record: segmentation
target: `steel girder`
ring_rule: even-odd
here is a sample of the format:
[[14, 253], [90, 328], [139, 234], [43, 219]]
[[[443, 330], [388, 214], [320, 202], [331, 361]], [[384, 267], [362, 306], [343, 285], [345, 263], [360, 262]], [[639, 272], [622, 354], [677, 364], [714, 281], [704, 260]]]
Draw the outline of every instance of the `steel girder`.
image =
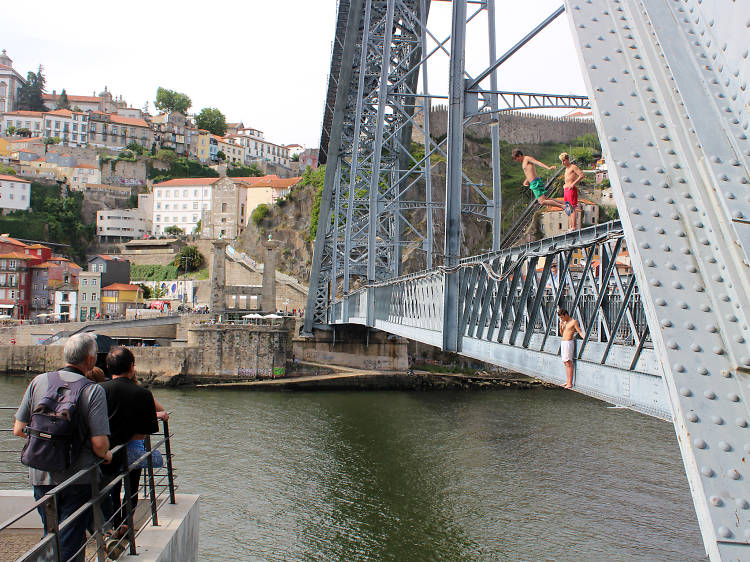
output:
[[750, 200], [748, 196], [750, 153], [748, 102], [750, 3], [725, 0], [606, 0], [590, 1], [566, 0], [567, 12], [591, 98], [598, 130], [610, 168], [610, 177], [644, 307], [662, 369], [675, 426], [706, 549], [712, 560], [750, 560], [750, 472], [746, 458], [750, 452], [750, 411], [748, 407], [750, 372], [750, 304], [749, 299]]
[[[616, 222], [594, 226], [572, 234], [567, 234], [512, 248], [460, 260], [453, 272], [458, 279], [457, 332], [460, 353], [559, 384], [565, 381], [564, 368], [559, 358], [560, 341], [556, 311], [559, 306], [566, 307], [584, 329], [585, 337], [577, 349], [576, 390], [621, 406], [664, 419], [672, 419], [638, 288], [630, 269], [621, 226]], [[447, 270], [441, 269], [399, 277], [350, 294], [331, 305], [329, 322], [367, 324], [366, 313], [368, 306], [375, 308], [374, 326], [385, 331], [439, 347], [444, 337], [444, 307]]]
[[[356, 278], [360, 285], [400, 275], [403, 249], [424, 251], [427, 265], [432, 268], [435, 255], [452, 257], [453, 251], [436, 253], [434, 212], [445, 211], [445, 204], [434, 199], [432, 178], [435, 159], [452, 162], [450, 137], [436, 143], [430, 136], [429, 116], [432, 99], [447, 97], [430, 94], [426, 65], [432, 56], [451, 55], [459, 43], [452, 35], [465, 33], [466, 24], [485, 12], [489, 15], [490, 63], [495, 62], [494, 0], [483, 2], [456, 20], [450, 35], [439, 38], [426, 26], [430, 0], [350, 0], [340, 2], [322, 136], [328, 165], [321, 202], [304, 330], [309, 333], [314, 326], [325, 327], [325, 308], [336, 295], [347, 294]], [[490, 79], [490, 90], [483, 90], [478, 84], [465, 93], [461, 76], [471, 80], [461, 65], [451, 73], [458, 76], [454, 98], [466, 96], [474, 114], [461, 109], [454, 130], [457, 134], [475, 118], [486, 119], [501, 111], [547, 107], [587, 107], [585, 96], [498, 91], [495, 71], [485, 73]], [[497, 129], [492, 129], [493, 186], [490, 197], [459, 168], [460, 176], [450, 184], [471, 194], [471, 198], [459, 195], [445, 217], [458, 213], [458, 219], [448, 221], [460, 231], [461, 214], [490, 221], [493, 226], [493, 248], [499, 248], [501, 195]], [[411, 153], [411, 131], [416, 127], [425, 135], [425, 157], [415, 158]], [[414, 187], [424, 188], [424, 200], [414, 200]], [[461, 235], [451, 226], [451, 240]], [[418, 76], [422, 81], [422, 91], [417, 92]]]

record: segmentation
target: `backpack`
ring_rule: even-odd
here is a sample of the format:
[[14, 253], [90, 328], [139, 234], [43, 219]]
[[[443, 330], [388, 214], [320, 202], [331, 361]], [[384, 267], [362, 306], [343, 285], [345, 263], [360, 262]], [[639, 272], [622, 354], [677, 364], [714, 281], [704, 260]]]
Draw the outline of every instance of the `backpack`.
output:
[[47, 373], [48, 388], [46, 393], [32, 413], [30, 422], [25, 429], [27, 440], [22, 452], [21, 461], [26, 466], [48, 472], [61, 472], [69, 468], [80, 452], [83, 443], [79, 433], [77, 416], [78, 402], [81, 392], [93, 382], [85, 378], [72, 382], [63, 381], [58, 371]]

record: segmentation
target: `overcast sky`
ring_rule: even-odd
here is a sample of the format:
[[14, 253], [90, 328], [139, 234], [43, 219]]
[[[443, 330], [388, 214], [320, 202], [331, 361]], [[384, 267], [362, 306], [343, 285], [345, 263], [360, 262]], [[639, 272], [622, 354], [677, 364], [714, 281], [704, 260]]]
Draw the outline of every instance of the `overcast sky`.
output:
[[[131, 106], [142, 107], [147, 100], [152, 111], [158, 85], [188, 94], [193, 101], [192, 112], [211, 105], [221, 110], [228, 119], [263, 130], [268, 141], [318, 146], [336, 15], [336, 0], [259, 0], [199, 2], [195, 0], [132, 1], [117, 6], [90, 0], [78, 0], [69, 6], [48, 0], [36, 0], [31, 11], [29, 3], [7, 2], [3, 5], [0, 45], [14, 61], [14, 67], [24, 76], [40, 64], [44, 65], [48, 91], [65, 89], [69, 94], [90, 95], [107, 87], [116, 95], [122, 95]], [[500, 69], [499, 82], [500, 89], [557, 93], [585, 93], [566, 17], [562, 15]], [[498, 56], [560, 5], [561, 0], [497, 0]], [[467, 36], [467, 70], [474, 76], [488, 65], [486, 18], [484, 12], [468, 25]], [[442, 40], [450, 33], [450, 2], [432, 2], [429, 27]], [[447, 86], [447, 57], [441, 56], [431, 64], [429, 82], [432, 93], [444, 93]], [[470, 14], [477, 4], [468, 4]]]

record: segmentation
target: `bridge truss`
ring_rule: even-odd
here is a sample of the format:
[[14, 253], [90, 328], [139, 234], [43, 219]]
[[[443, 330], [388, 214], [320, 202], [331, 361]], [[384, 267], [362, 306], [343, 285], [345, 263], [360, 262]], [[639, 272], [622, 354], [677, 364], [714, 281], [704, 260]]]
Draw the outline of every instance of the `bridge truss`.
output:
[[[750, 490], [747, 485], [750, 448], [750, 321], [748, 311], [750, 227], [749, 54], [750, 3], [720, 0], [569, 0], [499, 58], [495, 54], [494, 1], [452, 0], [452, 29], [447, 37], [428, 26], [429, 0], [341, 0], [323, 133], [327, 165], [304, 330], [336, 323], [359, 323], [558, 382], [563, 377], [553, 310], [563, 302], [586, 328], [579, 346], [575, 390], [674, 422], [706, 549], [712, 560], [750, 559]], [[565, 106], [593, 108], [621, 222], [500, 251], [500, 182], [498, 130], [491, 128], [492, 186], [470, 180], [463, 166], [464, 134], [474, 121], [508, 108]], [[500, 92], [497, 87], [496, 69], [563, 12], [571, 27], [589, 96]], [[475, 78], [467, 74], [465, 64], [467, 24], [486, 16], [489, 66]], [[479, 216], [492, 223], [492, 253], [468, 258], [460, 256], [462, 227]], [[431, 56], [449, 56], [448, 92], [444, 97], [430, 93], [427, 69]], [[430, 106], [435, 98], [448, 99], [448, 133], [442, 142], [430, 136]], [[424, 252], [426, 271], [405, 275], [402, 270], [404, 252]], [[425, 139], [424, 155], [411, 150], [411, 132], [420, 131]], [[433, 179], [437, 165], [444, 165], [444, 188], [437, 197]], [[441, 253], [435, 249], [434, 231], [445, 233]]]

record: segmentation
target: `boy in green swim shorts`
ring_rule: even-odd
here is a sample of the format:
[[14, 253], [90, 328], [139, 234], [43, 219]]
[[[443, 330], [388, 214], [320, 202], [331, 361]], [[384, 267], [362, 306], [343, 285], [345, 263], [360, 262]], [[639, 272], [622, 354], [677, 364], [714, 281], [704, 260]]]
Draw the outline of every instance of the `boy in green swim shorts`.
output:
[[564, 204], [551, 199], [547, 198], [545, 194], [545, 186], [542, 180], [537, 176], [536, 169], [536, 164], [546, 169], [551, 170], [555, 167], [548, 166], [532, 157], [522, 153], [522, 151], [516, 148], [512, 153], [512, 158], [517, 162], [521, 163], [526, 179], [523, 185], [529, 187], [537, 200], [539, 204], [554, 208], [560, 210], [565, 210]]

